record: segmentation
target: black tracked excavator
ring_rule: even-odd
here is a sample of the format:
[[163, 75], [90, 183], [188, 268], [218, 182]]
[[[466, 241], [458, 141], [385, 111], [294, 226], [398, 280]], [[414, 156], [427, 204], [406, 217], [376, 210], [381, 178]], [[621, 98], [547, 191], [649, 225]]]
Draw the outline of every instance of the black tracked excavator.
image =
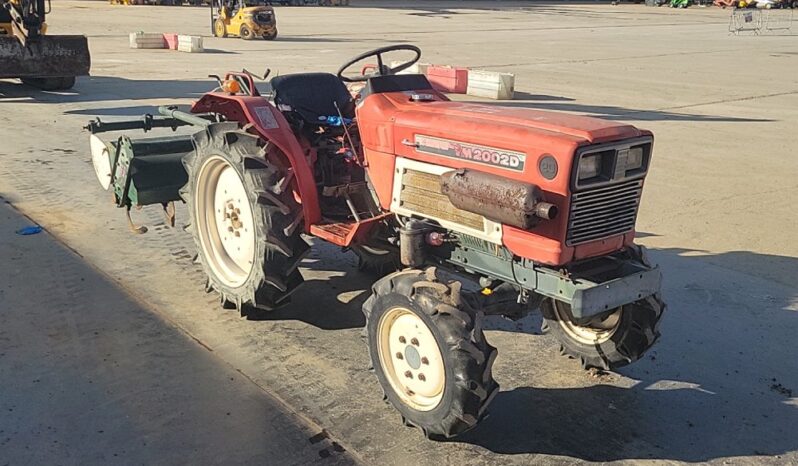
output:
[[73, 87], [76, 77], [89, 74], [91, 60], [86, 36], [80, 35], [47, 35], [47, 25], [45, 18], [51, 9], [51, 0], [0, 0], [0, 78], [18, 78], [24, 83], [45, 90], [64, 90]]

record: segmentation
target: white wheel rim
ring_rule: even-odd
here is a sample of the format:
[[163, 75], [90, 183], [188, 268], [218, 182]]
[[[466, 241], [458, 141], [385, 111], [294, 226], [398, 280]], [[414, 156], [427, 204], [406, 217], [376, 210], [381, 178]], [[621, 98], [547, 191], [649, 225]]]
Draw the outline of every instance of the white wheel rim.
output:
[[431, 331], [421, 318], [406, 308], [397, 307], [389, 310], [383, 315], [378, 324], [377, 334], [379, 357], [381, 367], [393, 390], [405, 404], [419, 411], [428, 411], [437, 407], [443, 396], [446, 379], [442, 353]]
[[226, 285], [235, 288], [244, 284], [249, 276], [255, 259], [255, 233], [252, 211], [247, 193], [240, 175], [225, 159], [219, 156], [213, 156], [204, 162], [199, 171], [194, 195], [195, 203], [195, 215], [202, 252], [208, 265], [216, 277]]
[[95, 135], [90, 135], [90, 146], [93, 166], [98, 180], [103, 188], [103, 189], [107, 190], [110, 185], [112, 176], [111, 171], [110, 154], [107, 145], [100, 138]]
[[602, 317], [591, 320], [586, 326], [578, 325], [572, 322], [568, 308], [569, 305], [555, 301], [554, 306], [559, 325], [570, 337], [580, 343], [588, 345], [602, 344], [610, 339], [618, 329], [621, 319], [623, 308], [619, 307], [616, 311]]

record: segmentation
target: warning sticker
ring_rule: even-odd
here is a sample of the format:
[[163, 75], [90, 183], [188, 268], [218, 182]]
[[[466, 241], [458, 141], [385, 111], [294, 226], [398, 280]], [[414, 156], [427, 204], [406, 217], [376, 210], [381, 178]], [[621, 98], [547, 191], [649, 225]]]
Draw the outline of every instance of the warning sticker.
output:
[[518, 152], [484, 146], [420, 135], [415, 135], [416, 150], [422, 152], [494, 166], [520, 172], [524, 169], [526, 154]]

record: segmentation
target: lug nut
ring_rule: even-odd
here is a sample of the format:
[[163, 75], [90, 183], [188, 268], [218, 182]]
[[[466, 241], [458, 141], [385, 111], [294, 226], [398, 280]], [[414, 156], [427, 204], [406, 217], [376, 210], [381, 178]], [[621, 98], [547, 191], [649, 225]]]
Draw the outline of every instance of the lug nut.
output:
[[421, 372], [418, 376], [418, 379], [423, 382], [424, 380], [425, 382], [426, 378], [423, 373], [422, 375]]
[[234, 209], [234, 205], [231, 203], [229, 203], [227, 207], [228, 209], [232, 210]]
[[236, 231], [234, 232], [234, 236], [239, 237], [240, 237], [240, 232]]
[[396, 354], [396, 358], [400, 360], [404, 359], [403, 358], [403, 356], [401, 352], [397, 352]]
[[411, 340], [411, 344], [415, 346], [419, 346], [419, 342], [416, 338], [412, 338]]
[[404, 374], [407, 378], [411, 378], [412, 379], [413, 377], [411, 371], [407, 370]]
[[399, 338], [399, 342], [403, 344], [407, 342], [406, 341], [405, 337], [401, 336]]
[[421, 363], [425, 365], [429, 365], [429, 361], [426, 357], [422, 357], [421, 359]]
[[234, 230], [235, 229], [231, 226], [230, 225], [227, 229], [228, 232], [233, 232]]

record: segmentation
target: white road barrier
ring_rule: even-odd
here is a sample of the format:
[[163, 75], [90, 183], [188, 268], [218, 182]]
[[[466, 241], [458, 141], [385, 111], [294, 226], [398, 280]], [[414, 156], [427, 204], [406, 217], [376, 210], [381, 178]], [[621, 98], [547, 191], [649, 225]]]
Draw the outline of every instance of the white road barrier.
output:
[[468, 95], [483, 97], [500, 100], [509, 100], [513, 99], [514, 93], [514, 74], [479, 70], [469, 70], [467, 92]]
[[178, 43], [177, 50], [183, 52], [195, 53], [199, 53], [204, 52], [202, 37], [200, 36], [178, 35]]
[[153, 33], [135, 32], [129, 34], [129, 47], [135, 49], [162, 49], [167, 47], [162, 33]]

